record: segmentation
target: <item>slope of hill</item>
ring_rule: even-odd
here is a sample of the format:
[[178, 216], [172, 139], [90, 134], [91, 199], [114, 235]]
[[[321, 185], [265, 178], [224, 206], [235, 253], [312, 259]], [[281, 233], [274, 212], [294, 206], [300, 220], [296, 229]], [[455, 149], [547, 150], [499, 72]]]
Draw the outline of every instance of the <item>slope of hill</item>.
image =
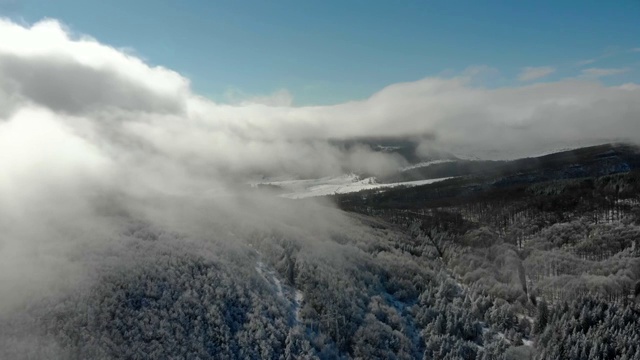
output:
[[440, 179], [431, 179], [390, 183], [379, 183], [375, 177], [362, 178], [354, 174], [332, 177], [326, 177], [318, 179], [288, 180], [260, 183], [255, 186], [270, 189], [278, 193], [281, 197], [293, 199], [298, 199], [339, 194], [344, 194], [375, 189], [382, 190], [397, 187], [410, 187], [424, 185], [446, 180], [446, 178]]
[[518, 343], [520, 338], [514, 326], [525, 321], [531, 325], [532, 353], [520, 353], [521, 349], [509, 349], [511, 358], [538, 358], [588, 359], [639, 358], [640, 348], [632, 344], [639, 328], [634, 323], [640, 320], [640, 176], [638, 148], [624, 145], [605, 145], [549, 155], [535, 159], [525, 159], [472, 169], [466, 168], [468, 175], [439, 183], [413, 188], [393, 189], [383, 192], [372, 191], [334, 196], [333, 200], [343, 209], [381, 218], [408, 230], [432, 247], [432, 256], [442, 259], [444, 266], [462, 286], [485, 295], [508, 308], [500, 317], [506, 339]]
[[402, 181], [409, 181], [421, 179], [466, 176], [499, 177], [518, 177], [532, 176], [549, 180], [557, 178], [596, 176], [628, 171], [640, 167], [640, 155], [637, 147], [623, 144], [607, 144], [558, 152], [542, 156], [508, 161], [460, 160], [433, 163], [429, 166], [412, 168], [402, 171], [383, 180], [391, 182]]
[[[460, 177], [422, 186], [374, 189], [328, 197], [346, 212], [305, 200], [292, 200], [270, 197], [257, 188], [236, 199], [151, 199], [143, 207], [157, 212], [139, 212], [134, 203], [121, 208], [106, 204], [100, 215], [113, 231], [105, 240], [110, 246], [82, 248], [70, 257], [81, 268], [89, 262], [91, 271], [83, 281], [44, 297], [34, 297], [11, 312], [0, 312], [0, 359], [146, 359], [169, 358], [234, 359], [409, 359], [638, 358], [640, 273], [640, 175], [635, 148], [610, 145], [474, 168], [470, 165]], [[231, 201], [235, 207], [222, 210], [210, 202]], [[71, 235], [91, 237], [89, 232]]]
[[[458, 284], [443, 266], [428, 256], [429, 249], [396, 226], [365, 216], [343, 214], [296, 201], [295, 212], [310, 219], [307, 223], [293, 223], [267, 228], [261, 220], [248, 218], [246, 223], [218, 225], [220, 220], [203, 215], [208, 227], [196, 220], [195, 212], [190, 214], [185, 224], [165, 224], [115, 217], [110, 220], [122, 226], [120, 238], [122, 249], [96, 253], [93, 261], [100, 260], [90, 280], [70, 291], [40, 299], [32, 299], [18, 311], [0, 315], [0, 359], [148, 359], [171, 358], [232, 359], [299, 359], [372, 358], [405, 359], [421, 358], [425, 353], [444, 353], [443, 346], [454, 356], [497, 356], [510, 347], [509, 342], [499, 335], [500, 325], [486, 315], [498, 307], [489, 299]], [[521, 328], [521, 337], [529, 337], [527, 328]], [[483, 304], [482, 309], [472, 310], [475, 302]]]

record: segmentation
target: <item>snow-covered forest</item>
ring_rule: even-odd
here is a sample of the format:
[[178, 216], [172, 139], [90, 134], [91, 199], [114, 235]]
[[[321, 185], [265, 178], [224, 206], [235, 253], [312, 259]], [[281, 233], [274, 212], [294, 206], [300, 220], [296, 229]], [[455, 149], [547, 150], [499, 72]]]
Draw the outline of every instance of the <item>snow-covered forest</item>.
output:
[[[0, 318], [1, 358], [94, 359], [209, 359], [351, 359], [640, 359], [639, 250], [638, 174], [634, 172], [591, 179], [554, 181], [528, 185], [506, 197], [477, 196], [449, 206], [407, 208], [399, 205], [391, 207], [373, 193], [349, 195], [336, 202], [350, 205], [350, 212], [342, 212], [323, 205], [283, 199], [260, 202], [258, 191], [245, 201], [245, 217], [222, 213], [204, 203], [197, 207], [171, 199], [173, 206], [184, 205], [182, 216], [160, 210], [152, 214], [111, 208], [100, 215], [118, 229], [117, 248], [92, 249], [76, 261], [91, 261], [93, 270], [78, 287], [21, 304], [19, 310]], [[271, 208], [273, 217], [264, 217], [263, 207]], [[385, 191], [378, 196], [396, 196]], [[356, 197], [367, 205], [356, 205]]]
[[[0, 337], [3, 358], [95, 359], [128, 358], [252, 358], [256, 359], [337, 358], [412, 358], [449, 356], [497, 356], [509, 348], [510, 340], [504, 338], [500, 322], [492, 314], [502, 310], [500, 305], [460, 284], [439, 259], [412, 250], [422, 246], [396, 226], [366, 217], [340, 214], [330, 219], [334, 224], [320, 232], [292, 224], [266, 233], [248, 225], [237, 234], [179, 233], [158, 225], [119, 217], [113, 220], [122, 222], [121, 252], [95, 254], [101, 264], [80, 289], [25, 304], [21, 311], [2, 318]], [[313, 207], [299, 210], [316, 217], [328, 209]], [[528, 324], [520, 333], [523, 339], [529, 337]]]
[[[491, 308], [480, 317], [493, 326], [510, 346], [500, 353], [507, 357], [547, 359], [634, 359], [640, 357], [637, 341], [640, 331], [640, 206], [640, 175], [636, 170], [613, 175], [545, 181], [520, 181], [505, 187], [492, 180], [490, 186], [461, 195], [456, 192], [462, 188], [475, 188], [477, 179], [462, 185], [458, 182], [445, 183], [429, 189], [406, 189], [391, 193], [368, 193], [357, 196], [340, 196], [337, 200], [344, 208], [384, 219], [408, 230], [418, 242], [409, 252], [420, 253], [439, 259], [451, 278], [474, 298], [481, 298]], [[422, 202], [413, 200], [418, 193], [433, 197], [430, 202]], [[433, 358], [444, 357], [442, 352]]]

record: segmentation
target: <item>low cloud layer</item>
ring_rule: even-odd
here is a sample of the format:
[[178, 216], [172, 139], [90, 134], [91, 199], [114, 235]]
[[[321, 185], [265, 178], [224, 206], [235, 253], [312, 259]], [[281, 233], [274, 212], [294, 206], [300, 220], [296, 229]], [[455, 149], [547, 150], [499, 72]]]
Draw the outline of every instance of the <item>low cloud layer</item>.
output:
[[73, 35], [55, 20], [47, 20], [29, 27], [0, 19], [0, 161], [3, 165], [0, 181], [0, 304], [15, 304], [52, 281], [72, 282], [82, 263], [65, 261], [82, 248], [108, 245], [114, 231], [113, 224], [100, 220], [100, 210], [106, 199], [205, 198], [238, 219], [245, 209], [272, 216], [271, 205], [238, 207], [233, 197], [245, 191], [241, 185], [261, 175], [319, 176], [350, 171], [385, 174], [407, 164], [397, 155], [375, 152], [367, 146], [342, 146], [338, 140], [361, 138], [410, 137], [422, 141], [419, 148], [485, 157], [507, 158], [538, 153], [554, 148], [616, 139], [638, 141], [640, 136], [640, 88], [635, 84], [607, 87], [595, 79], [567, 80], [523, 86], [488, 89], [475, 85], [472, 75], [430, 78], [388, 86], [364, 100], [329, 106], [293, 107], [291, 95], [284, 90], [270, 96], [250, 98], [231, 105], [217, 103], [192, 93], [188, 79], [169, 69], [148, 65], [140, 59], [88, 37]]
[[530, 81], [545, 77], [553, 73], [557, 70], [552, 67], [525, 67], [522, 71], [518, 77], [518, 80], [523, 81]]
[[590, 68], [582, 70], [582, 76], [590, 78], [596, 78], [622, 74], [630, 70], [627, 68]]
[[[360, 149], [346, 149], [330, 145], [329, 140], [371, 137], [424, 137], [431, 147], [459, 153], [471, 153], [494, 157], [510, 157], [545, 151], [551, 146], [567, 146], [573, 143], [617, 139], [637, 140], [640, 92], [632, 87], [608, 87], [595, 80], [568, 80], [524, 86], [489, 89], [472, 85], [474, 78], [469, 75], [447, 78], [430, 78], [388, 86], [365, 100], [329, 106], [292, 107], [291, 95], [285, 89], [268, 96], [254, 96], [232, 105], [216, 103], [191, 92], [188, 79], [166, 68], [149, 66], [140, 59], [84, 36], [72, 36], [57, 21], [49, 20], [27, 27], [4, 20], [0, 24], [3, 41], [0, 45], [0, 113], [5, 123], [10, 123], [26, 111], [50, 116], [53, 121], [64, 125], [69, 135], [90, 143], [101, 154], [120, 163], [144, 161], [170, 161], [156, 166], [189, 167], [185, 171], [238, 174], [279, 172], [299, 174], [338, 172], [362, 165], [369, 171], [378, 168], [387, 171], [402, 160]], [[533, 80], [552, 73], [553, 68], [526, 68], [520, 76], [521, 80]], [[585, 75], [596, 77], [612, 74], [612, 69], [584, 69]]]

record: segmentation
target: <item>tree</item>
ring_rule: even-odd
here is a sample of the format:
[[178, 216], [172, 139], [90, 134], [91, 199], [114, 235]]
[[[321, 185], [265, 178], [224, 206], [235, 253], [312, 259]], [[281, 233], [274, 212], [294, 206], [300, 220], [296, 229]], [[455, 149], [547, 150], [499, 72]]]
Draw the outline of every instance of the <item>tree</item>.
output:
[[536, 334], [541, 334], [546, 327], [549, 319], [549, 310], [546, 301], [543, 300], [538, 303], [537, 310], [537, 314], [535, 319], [534, 332]]

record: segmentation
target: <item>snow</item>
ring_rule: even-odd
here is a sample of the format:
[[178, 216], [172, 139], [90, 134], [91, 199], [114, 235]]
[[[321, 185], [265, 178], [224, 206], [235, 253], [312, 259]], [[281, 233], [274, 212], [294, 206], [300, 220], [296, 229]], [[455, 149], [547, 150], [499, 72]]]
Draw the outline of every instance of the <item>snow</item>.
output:
[[295, 318], [297, 323], [301, 322], [300, 310], [304, 299], [304, 295], [300, 290], [296, 290], [295, 293]]
[[592, 146], [605, 145], [609, 144], [609, 142], [604, 142], [582, 141], [569, 146], [560, 147], [549, 149], [545, 151], [525, 156], [529, 158], [535, 158], [555, 154], [563, 152], [571, 151], [583, 148]]
[[278, 186], [286, 192], [279, 196], [287, 198], [297, 199], [355, 192], [366, 190], [391, 188], [399, 186], [416, 186], [429, 184], [445, 180], [450, 178], [443, 178], [394, 183], [377, 183], [375, 177], [370, 177], [362, 179], [353, 174], [334, 177], [326, 177], [318, 179], [296, 180], [291, 180], [262, 183], [264, 185], [269, 185]]
[[499, 331], [495, 331], [488, 326], [483, 322], [481, 322], [482, 328], [482, 333], [483, 335], [491, 331], [494, 331], [494, 338], [500, 339], [503, 340], [508, 343], [511, 344], [510, 340], [506, 338], [504, 332]]
[[453, 162], [456, 160], [446, 159], [442, 159], [440, 160], [436, 160], [418, 163], [401, 169], [402, 172], [418, 168], [426, 167], [437, 164], [448, 163]]
[[377, 150], [384, 152], [393, 152], [402, 149], [402, 147], [398, 146], [388, 146], [376, 145], [374, 148]]
[[[499, 331], [495, 333], [495, 338], [497, 338], [503, 340], [508, 343], [511, 344], [510, 340], [506, 338], [504, 332], [499, 332]], [[522, 339], [522, 342], [524, 346], [532, 347], [533, 345], [533, 341], [528, 339]], [[492, 330], [483, 323], [482, 329], [482, 333], [485, 334], [490, 331]]]
[[465, 154], [459, 153], [453, 154], [453, 156], [459, 160], [468, 161], [482, 161], [483, 159], [475, 155]]
[[266, 265], [261, 261], [257, 261], [255, 268], [258, 273], [271, 287], [279, 298], [288, 303], [296, 325], [301, 322], [300, 309], [305, 295], [300, 291], [294, 288], [282, 284], [282, 281], [279, 279], [275, 270], [268, 269]]
[[572, 147], [564, 147], [552, 149], [532, 155], [526, 157], [530, 158], [536, 158], [559, 153], [573, 150], [581, 148], [578, 146], [574, 146]]
[[502, 332], [497, 332], [496, 335], [496, 337], [507, 342], [507, 343], [511, 343], [510, 340], [506, 339], [505, 334]]
[[534, 320], [531, 316], [526, 315], [522, 314], [516, 314], [516, 316], [519, 320], [522, 319], [526, 319], [529, 323], [533, 324]]
[[261, 260], [257, 262], [256, 270], [266, 281], [273, 285], [276, 291], [276, 293], [279, 297], [284, 299], [285, 297], [282, 284], [280, 280], [276, 275], [275, 271], [267, 269], [265, 265]]

